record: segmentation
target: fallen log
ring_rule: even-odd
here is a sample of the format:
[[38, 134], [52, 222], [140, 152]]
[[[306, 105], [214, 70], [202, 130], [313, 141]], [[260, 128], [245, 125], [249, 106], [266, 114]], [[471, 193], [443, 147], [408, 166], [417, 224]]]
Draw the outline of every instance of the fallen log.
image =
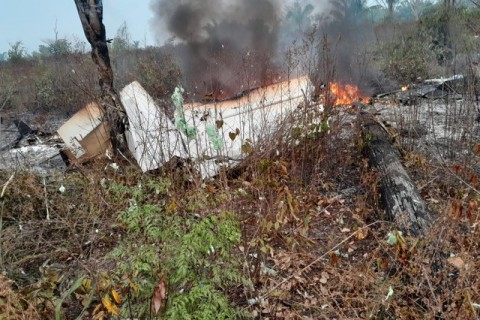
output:
[[359, 113], [359, 118], [362, 130], [363, 141], [365, 142], [364, 151], [368, 157], [370, 166], [374, 167], [378, 171], [380, 178], [380, 188], [381, 200], [390, 219], [392, 219], [399, 229], [409, 234], [416, 236], [425, 234], [432, 222], [433, 218], [430, 213], [415, 184], [407, 173], [400, 160], [400, 153], [396, 148], [392, 146], [390, 135], [383, 123], [374, 116], [374, 107], [368, 107]]

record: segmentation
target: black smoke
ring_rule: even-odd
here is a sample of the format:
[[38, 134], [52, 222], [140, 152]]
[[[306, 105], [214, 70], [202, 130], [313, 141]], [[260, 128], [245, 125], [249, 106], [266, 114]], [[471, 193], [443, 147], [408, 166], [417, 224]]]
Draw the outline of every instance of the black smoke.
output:
[[[321, 67], [328, 58], [334, 61], [334, 70], [329, 76], [328, 67], [323, 68], [323, 73], [319, 76], [325, 78], [333, 77], [333, 80], [348, 84], [353, 84], [358, 86], [364, 94], [370, 95], [379, 92], [384, 92], [392, 89], [392, 84], [388, 82], [383, 74], [375, 65], [377, 57], [374, 52], [375, 48], [378, 44], [377, 37], [375, 29], [376, 25], [372, 20], [368, 6], [368, 2], [360, 0], [329, 0], [329, 10], [322, 13], [318, 18], [319, 26], [319, 35], [321, 44], [319, 54], [320, 59], [319, 64]], [[325, 42], [327, 42], [328, 52], [324, 50], [325, 46]]]
[[153, 21], [154, 28], [159, 36], [167, 29], [172, 38], [170, 49], [180, 63], [188, 89], [199, 94], [203, 94], [212, 91], [232, 94], [238, 91], [274, 81], [277, 68], [275, 61], [277, 54], [278, 33], [281, 16], [281, 9], [280, 0], [152, 0], [151, 7], [156, 15]]

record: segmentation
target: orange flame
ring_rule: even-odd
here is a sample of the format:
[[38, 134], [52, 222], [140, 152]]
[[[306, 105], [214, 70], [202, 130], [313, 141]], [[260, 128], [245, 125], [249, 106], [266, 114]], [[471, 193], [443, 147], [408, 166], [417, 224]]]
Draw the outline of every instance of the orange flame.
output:
[[401, 89], [402, 92], [408, 91], [409, 90], [409, 86], [407, 84], [406, 86], [402, 86]]
[[353, 85], [337, 83], [329, 83], [329, 89], [330, 93], [328, 99], [332, 102], [333, 106], [350, 105], [355, 102], [364, 100], [365, 98], [357, 86]]

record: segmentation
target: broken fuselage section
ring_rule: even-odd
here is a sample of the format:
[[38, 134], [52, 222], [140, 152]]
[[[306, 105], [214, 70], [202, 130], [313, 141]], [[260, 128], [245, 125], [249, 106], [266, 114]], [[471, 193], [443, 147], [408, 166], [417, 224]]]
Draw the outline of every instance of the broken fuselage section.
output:
[[[172, 97], [176, 108], [175, 119], [171, 119], [156, 104], [153, 98], [135, 81], [123, 88], [119, 94], [128, 117], [129, 125], [125, 134], [129, 149], [143, 172], [156, 169], [175, 158], [189, 159], [204, 178], [216, 175], [222, 166], [232, 167], [247, 155], [258, 142], [267, 140], [275, 131], [281, 121], [300, 105], [308, 103], [313, 91], [313, 86], [307, 75], [251, 90], [241, 96], [226, 100], [204, 104], [198, 103], [183, 103], [182, 89], [178, 88]], [[101, 110], [97, 105], [91, 104], [77, 113], [58, 130], [68, 149], [67, 155], [73, 161], [83, 161], [105, 153], [111, 147], [108, 136], [108, 129], [102, 118]]]

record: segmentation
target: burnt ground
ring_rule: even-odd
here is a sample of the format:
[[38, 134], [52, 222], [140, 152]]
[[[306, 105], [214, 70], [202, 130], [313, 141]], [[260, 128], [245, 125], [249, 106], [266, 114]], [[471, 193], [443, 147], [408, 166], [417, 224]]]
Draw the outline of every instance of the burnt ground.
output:
[[38, 114], [27, 113], [19, 115], [5, 114], [1, 115], [2, 119], [0, 126], [0, 170], [9, 170], [17, 168], [30, 170], [42, 175], [48, 175], [60, 171], [64, 171], [65, 167], [59, 154], [59, 150], [64, 147], [63, 141], [56, 135], [56, 131], [63, 123], [67, 119], [64, 114]]

